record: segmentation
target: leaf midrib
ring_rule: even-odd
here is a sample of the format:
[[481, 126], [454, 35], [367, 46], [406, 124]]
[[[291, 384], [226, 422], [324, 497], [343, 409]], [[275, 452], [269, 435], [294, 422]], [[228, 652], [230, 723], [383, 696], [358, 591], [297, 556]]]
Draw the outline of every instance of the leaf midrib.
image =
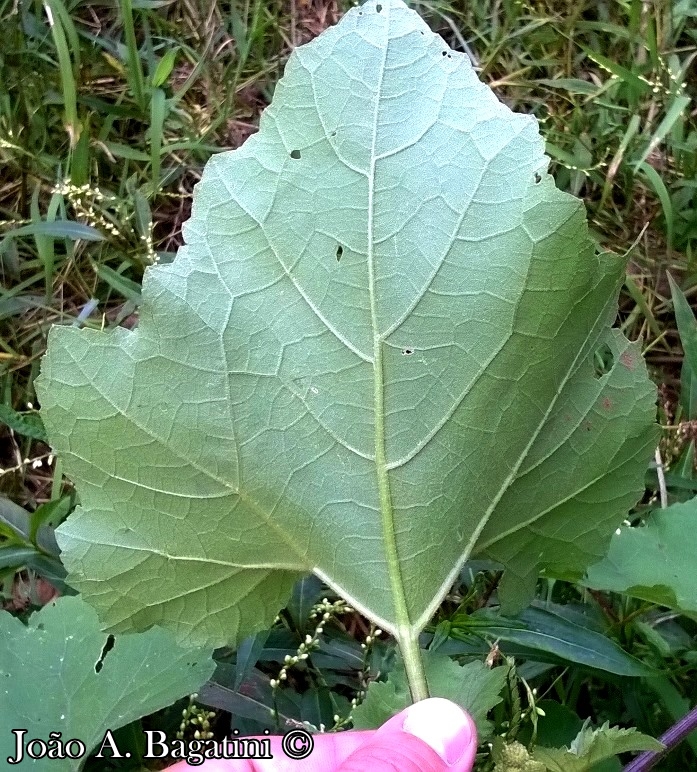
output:
[[386, 453], [384, 389], [383, 338], [379, 331], [375, 278], [374, 230], [375, 226], [375, 179], [377, 156], [376, 150], [381, 96], [390, 41], [389, 28], [390, 3], [384, 8], [386, 37], [382, 50], [382, 57], [375, 97], [369, 169], [367, 177], [368, 187], [367, 228], [367, 259], [370, 309], [373, 338], [374, 421], [375, 429], [375, 463], [382, 530], [387, 568], [394, 607], [395, 632], [400, 639], [413, 636], [413, 628], [406, 601], [406, 593], [397, 544], [394, 512]]

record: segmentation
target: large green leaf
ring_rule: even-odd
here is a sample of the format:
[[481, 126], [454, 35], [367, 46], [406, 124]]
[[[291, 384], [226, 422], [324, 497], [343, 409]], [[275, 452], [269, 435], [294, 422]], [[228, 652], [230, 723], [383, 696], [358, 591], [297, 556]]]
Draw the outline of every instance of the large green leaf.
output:
[[642, 477], [654, 446], [654, 394], [637, 347], [611, 329], [624, 262], [611, 254], [595, 254], [580, 201], [555, 189], [534, 118], [511, 113], [475, 75], [466, 56], [453, 51], [399, 0], [383, 0], [350, 10], [340, 24], [294, 52], [257, 133], [238, 150], [211, 159], [198, 186], [184, 246], [173, 263], [146, 272], [139, 329], [103, 331], [53, 328], [37, 388], [47, 429], [83, 504], [58, 531], [70, 578], [113, 630], [141, 629], [153, 623], [169, 624], [185, 639], [222, 644], [268, 626], [299, 576], [311, 570], [399, 640], [409, 667], [418, 635], [469, 556], [486, 553], [509, 568], [502, 593], [520, 604], [541, 568], [574, 577], [603, 552], [612, 531], [642, 490]]
[[[101, 743], [107, 730], [115, 730], [141, 717], [166, 707], [179, 698], [196, 691], [211, 675], [215, 666], [210, 652], [186, 650], [176, 645], [171, 634], [158, 628], [138, 635], [117, 636], [110, 649], [108, 635], [100, 631], [96, 612], [78, 597], [63, 597], [35, 613], [27, 626], [7, 612], [0, 612], [0, 759], [15, 757], [16, 739], [10, 729], [26, 729], [26, 741], [37, 738], [48, 742], [50, 732], [60, 732], [62, 743], [74, 738], [82, 741], [89, 752]], [[81, 760], [47, 758], [35, 761], [26, 757], [18, 767], [57, 772], [80, 769]]]
[[622, 527], [613, 535], [608, 554], [588, 569], [584, 582], [587, 586], [598, 589], [620, 592], [652, 602], [692, 613], [697, 613], [697, 576], [693, 568], [697, 547], [697, 497], [687, 502], [675, 504], [664, 510], [657, 510], [651, 513], [644, 527]]

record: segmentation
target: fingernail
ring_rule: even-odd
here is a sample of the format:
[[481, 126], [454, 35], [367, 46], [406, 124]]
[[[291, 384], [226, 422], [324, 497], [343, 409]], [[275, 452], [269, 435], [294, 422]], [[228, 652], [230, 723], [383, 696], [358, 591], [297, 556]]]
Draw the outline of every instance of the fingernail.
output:
[[471, 718], [460, 708], [448, 700], [440, 698], [430, 698], [414, 704], [407, 709], [402, 729], [426, 742], [449, 766], [461, 761], [468, 753], [473, 759], [476, 749], [476, 732]]

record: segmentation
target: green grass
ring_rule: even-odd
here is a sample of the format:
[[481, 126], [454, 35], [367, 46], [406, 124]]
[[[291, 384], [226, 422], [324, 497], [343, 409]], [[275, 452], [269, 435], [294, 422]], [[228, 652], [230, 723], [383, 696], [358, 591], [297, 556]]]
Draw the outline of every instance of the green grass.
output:
[[[33, 382], [52, 322], [107, 326], [136, 323], [142, 275], [148, 264], [173, 259], [190, 206], [192, 190], [210, 154], [239, 145], [254, 129], [293, 46], [312, 38], [349, 6], [332, 0], [250, 0], [216, 4], [205, 0], [119, 0], [96, 4], [67, 0], [0, 0], [0, 404], [3, 408], [0, 493], [31, 510], [68, 492], [58, 465], [47, 463], [47, 448], [26, 425], [35, 426]], [[558, 186], [585, 199], [594, 236], [603, 248], [632, 255], [620, 304], [620, 322], [629, 337], [642, 337], [652, 373], [662, 389], [658, 416], [665, 427], [661, 458], [683, 480], [692, 478], [695, 418], [679, 401], [682, 354], [666, 273], [669, 269], [692, 305], [697, 295], [697, 1], [498, 0], [425, 0], [412, 3], [455, 49], [467, 51], [482, 77], [511, 108], [538, 116]], [[574, 668], [529, 676], [532, 684], [579, 714], [629, 723], [656, 734], [695, 698], [693, 623], [665, 622], [670, 652], [661, 658], [644, 624], [663, 612], [621, 597], [598, 598], [567, 585], [547, 588], [555, 600], [581, 600], [608, 622], [608, 634], [642, 659], [671, 664], [660, 690], [639, 682], [623, 687], [625, 693]], [[484, 571], [463, 596], [466, 608], [486, 605], [496, 579]], [[531, 720], [512, 695], [497, 721]], [[697, 744], [682, 751], [669, 768], [692, 768], [697, 754]], [[0, 586], [9, 595], [19, 566], [0, 568]]]

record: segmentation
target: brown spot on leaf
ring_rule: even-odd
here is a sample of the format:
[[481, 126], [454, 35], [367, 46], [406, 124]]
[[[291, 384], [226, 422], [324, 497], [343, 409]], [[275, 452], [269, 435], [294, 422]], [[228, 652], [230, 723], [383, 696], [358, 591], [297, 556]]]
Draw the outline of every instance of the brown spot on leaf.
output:
[[629, 370], [634, 370], [636, 366], [636, 361], [635, 357], [633, 353], [629, 351], [625, 351], [620, 358], [621, 363]]
[[613, 405], [612, 401], [609, 397], [605, 397], [602, 401], [603, 408], [606, 410], [610, 410], [611, 409]]

